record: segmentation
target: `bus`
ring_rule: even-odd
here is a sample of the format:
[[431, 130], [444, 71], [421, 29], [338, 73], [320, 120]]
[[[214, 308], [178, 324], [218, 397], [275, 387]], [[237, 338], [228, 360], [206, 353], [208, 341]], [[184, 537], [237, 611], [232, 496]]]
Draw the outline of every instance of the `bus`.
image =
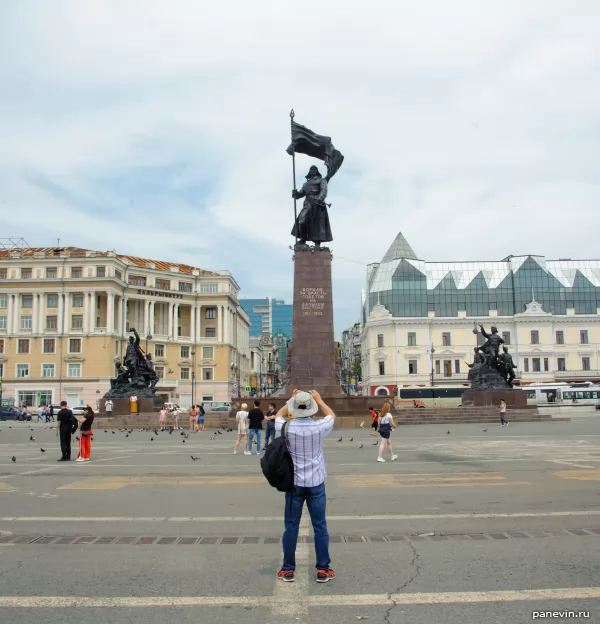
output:
[[575, 382], [571, 383], [561, 382], [554, 383], [533, 383], [522, 387], [522, 390], [526, 392], [528, 404], [541, 405], [552, 403], [560, 403], [564, 404], [573, 402], [574, 397], [578, 403], [596, 405], [600, 396], [600, 387], [590, 382]]
[[415, 402], [417, 407], [459, 407], [462, 402], [462, 396], [465, 391], [470, 389], [466, 386], [449, 386], [447, 387], [437, 386], [431, 387], [420, 387], [398, 388], [398, 396], [395, 401], [396, 408], [411, 408], [415, 407]]

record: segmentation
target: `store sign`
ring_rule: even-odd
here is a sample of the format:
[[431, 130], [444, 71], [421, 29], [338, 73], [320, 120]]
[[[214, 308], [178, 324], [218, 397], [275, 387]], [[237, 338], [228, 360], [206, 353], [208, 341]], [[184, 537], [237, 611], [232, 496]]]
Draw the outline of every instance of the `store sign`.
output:
[[157, 296], [174, 299], [183, 299], [184, 297], [182, 294], [162, 291], [154, 291], [142, 289], [138, 289], [138, 294], [149, 296]]

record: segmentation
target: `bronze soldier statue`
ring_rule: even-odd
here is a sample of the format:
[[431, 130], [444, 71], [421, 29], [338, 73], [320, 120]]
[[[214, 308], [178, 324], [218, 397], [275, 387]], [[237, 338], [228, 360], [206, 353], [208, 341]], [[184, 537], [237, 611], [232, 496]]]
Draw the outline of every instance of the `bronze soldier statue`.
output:
[[485, 356], [479, 351], [479, 347], [474, 347], [474, 361], [472, 364], [466, 363], [469, 368], [468, 379], [472, 382], [476, 378], [478, 371], [485, 362], [486, 360]]
[[333, 240], [329, 219], [327, 207], [325, 200], [327, 196], [327, 181], [321, 175], [317, 167], [312, 165], [301, 190], [292, 192], [292, 197], [296, 199], [305, 198], [303, 207], [292, 230], [292, 235], [297, 237], [299, 245], [305, 246], [307, 241], [315, 242], [315, 247], [319, 248], [322, 242], [328, 242]]
[[503, 352], [499, 357], [505, 378], [509, 387], [512, 387], [513, 382], [515, 378], [515, 371], [516, 367], [507, 346], [503, 346]]
[[500, 345], [504, 344], [504, 339], [499, 335], [497, 327], [493, 326], [491, 328], [491, 334], [487, 333], [482, 324], [479, 325], [482, 334], [487, 341], [480, 347], [477, 348], [484, 353], [487, 359], [487, 365], [497, 368], [498, 366], [498, 357], [500, 349]]

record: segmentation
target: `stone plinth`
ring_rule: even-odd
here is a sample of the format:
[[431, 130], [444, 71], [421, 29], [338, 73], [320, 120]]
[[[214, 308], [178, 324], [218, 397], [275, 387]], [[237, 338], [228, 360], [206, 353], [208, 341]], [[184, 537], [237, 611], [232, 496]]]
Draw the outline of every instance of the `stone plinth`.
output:
[[499, 406], [502, 399], [504, 399], [508, 408], [517, 408], [522, 409], [527, 408], [527, 399], [526, 392], [522, 390], [512, 389], [499, 390], [495, 389], [489, 390], [468, 390], [463, 393], [462, 398], [463, 405], [471, 405], [476, 407], [491, 406]]
[[338, 395], [343, 397], [337, 372], [337, 361], [338, 355], [334, 335], [332, 295], [331, 262], [332, 257], [330, 251], [295, 251], [294, 262], [293, 338], [291, 345], [289, 388], [316, 389], [324, 396]]
[[[161, 397], [154, 397], [152, 398], [138, 398], [137, 405], [138, 413], [159, 412], [165, 402]], [[130, 414], [130, 402], [129, 398], [123, 398], [119, 399], [111, 399], [113, 403], [113, 416]], [[105, 405], [106, 399], [101, 399], [98, 414], [105, 415]]]

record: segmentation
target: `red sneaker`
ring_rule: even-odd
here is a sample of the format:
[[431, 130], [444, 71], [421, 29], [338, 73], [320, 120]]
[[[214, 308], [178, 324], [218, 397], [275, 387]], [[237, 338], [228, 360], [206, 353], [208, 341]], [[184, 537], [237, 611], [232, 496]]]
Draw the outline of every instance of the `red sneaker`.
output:
[[281, 569], [277, 574], [277, 578], [285, 582], [294, 582], [295, 579], [294, 574], [294, 570], [287, 570]]
[[336, 574], [334, 570], [330, 569], [325, 570], [320, 568], [317, 572], [317, 583], [326, 583], [336, 578]]

